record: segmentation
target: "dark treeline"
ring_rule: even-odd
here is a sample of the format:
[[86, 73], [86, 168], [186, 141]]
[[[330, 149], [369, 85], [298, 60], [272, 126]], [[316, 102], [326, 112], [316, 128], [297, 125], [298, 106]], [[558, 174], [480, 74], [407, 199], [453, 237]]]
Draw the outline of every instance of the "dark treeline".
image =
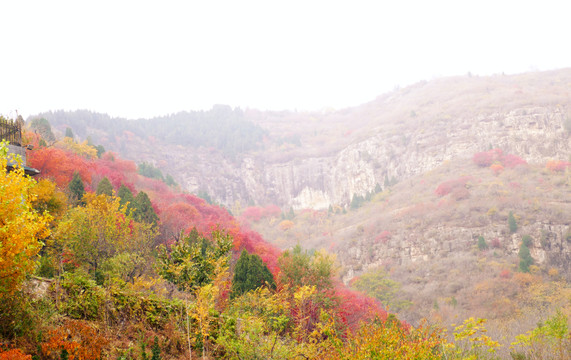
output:
[[234, 109], [227, 105], [215, 105], [210, 111], [201, 111], [181, 112], [165, 116], [148, 119], [129, 120], [122, 118], [113, 118], [106, 114], [92, 112], [85, 110], [71, 111], [51, 111], [30, 117], [30, 119], [46, 118], [56, 129], [67, 125], [81, 138], [93, 137], [95, 141], [99, 141], [96, 134], [89, 133], [89, 128], [99, 129], [111, 136], [123, 135], [124, 131], [128, 131], [144, 139], [152, 136], [161, 141], [179, 145], [198, 147], [213, 147], [228, 155], [257, 149], [261, 147], [265, 130], [245, 118], [242, 110], [238, 108]]

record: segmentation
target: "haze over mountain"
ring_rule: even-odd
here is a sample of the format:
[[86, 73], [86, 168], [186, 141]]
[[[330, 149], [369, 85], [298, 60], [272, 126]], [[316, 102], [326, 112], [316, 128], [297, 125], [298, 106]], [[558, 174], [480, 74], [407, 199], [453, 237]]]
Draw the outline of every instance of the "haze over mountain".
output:
[[217, 202], [231, 208], [238, 204], [266, 205], [275, 204], [282, 207], [326, 209], [330, 206], [347, 206], [355, 195], [364, 196], [389, 179], [402, 180], [432, 170], [448, 160], [461, 159], [467, 161], [477, 152], [496, 147], [519, 156], [531, 163], [543, 163], [550, 159], [568, 159], [569, 143], [563, 124], [568, 115], [569, 100], [568, 85], [571, 81], [571, 69], [508, 76], [443, 78], [395, 90], [363, 105], [338, 111], [310, 112], [268, 112], [217, 105], [209, 111], [183, 112], [146, 120], [113, 119], [106, 115], [84, 111], [43, 113], [33, 117], [46, 117], [60, 132], [69, 126], [84, 140], [89, 135], [93, 141], [138, 162], [148, 162], [174, 177], [183, 188], [193, 193], [206, 192]]

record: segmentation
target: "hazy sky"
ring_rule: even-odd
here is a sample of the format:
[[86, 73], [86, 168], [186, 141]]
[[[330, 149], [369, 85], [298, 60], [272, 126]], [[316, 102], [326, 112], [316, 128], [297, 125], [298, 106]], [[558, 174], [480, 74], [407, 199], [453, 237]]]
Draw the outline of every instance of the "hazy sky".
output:
[[14, 116], [16, 110], [25, 117], [41, 111], [86, 109], [131, 118], [157, 116], [184, 110], [209, 109], [215, 104], [274, 110], [340, 108], [365, 103], [396, 87], [447, 75], [514, 73], [571, 66], [571, 34], [570, 5], [565, 1], [354, 1], [167, 1], [96, 1], [21, 0], [1, 2], [0, 7], [0, 114]]

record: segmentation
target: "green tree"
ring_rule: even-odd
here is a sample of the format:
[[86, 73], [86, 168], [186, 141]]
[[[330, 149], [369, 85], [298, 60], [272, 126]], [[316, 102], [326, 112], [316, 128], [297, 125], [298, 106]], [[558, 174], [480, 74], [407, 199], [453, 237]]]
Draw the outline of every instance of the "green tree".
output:
[[50, 123], [44, 118], [36, 118], [31, 120], [30, 126], [32, 130], [37, 131], [45, 142], [51, 143], [55, 142], [55, 137], [52, 131]]
[[170, 186], [173, 187], [178, 185], [174, 179], [170, 174], [167, 174], [165, 178], [165, 183]]
[[157, 259], [157, 269], [159, 274], [168, 281], [174, 284], [182, 291], [194, 291], [207, 284], [211, 283], [213, 279], [217, 265], [222, 261], [222, 266], [226, 266], [229, 259], [229, 254], [233, 244], [232, 237], [219, 231], [213, 231], [211, 239], [208, 239], [198, 233], [195, 227], [189, 234], [178, 241], [168, 249], [162, 245], [159, 248], [159, 253]]
[[95, 148], [97, 152], [97, 157], [100, 158], [101, 158], [102, 155], [106, 152], [105, 148], [101, 145], [97, 145], [96, 147], [95, 145]]
[[513, 211], [510, 211], [508, 217], [508, 222], [510, 233], [512, 233], [512, 234], [516, 232], [518, 227], [517, 223], [513, 214]]
[[123, 184], [122, 184], [119, 189], [117, 193], [117, 195], [120, 199], [120, 204], [123, 206], [127, 205], [127, 210], [129, 211], [133, 209], [134, 208], [135, 200], [133, 194], [129, 188]]
[[74, 135], [72, 129], [69, 127], [67, 127], [65, 133], [65, 137], [68, 137], [72, 139], [74, 138]]
[[99, 195], [104, 194], [109, 196], [113, 196], [113, 187], [108, 178], [104, 177], [99, 183], [96, 190], [96, 194]]
[[319, 290], [329, 288], [332, 286], [331, 278], [333, 274], [334, 257], [322, 250], [311, 253], [311, 254], [301, 248], [298, 244], [293, 250], [288, 250], [284, 251], [278, 260], [278, 264], [281, 271], [279, 275], [280, 283], [289, 285], [293, 289], [303, 286], [315, 286]]
[[152, 164], [144, 162], [138, 165], [138, 173], [143, 176], [164, 181], [164, 177], [160, 169], [154, 167]]
[[488, 246], [486, 242], [484, 237], [483, 236], [479, 236], [478, 239], [478, 243], [477, 245], [479, 250], [484, 250], [488, 249]]
[[232, 287], [231, 298], [237, 297], [249, 291], [254, 290], [265, 285], [272, 289], [276, 289], [276, 285], [272, 274], [259, 256], [255, 254], [249, 254], [246, 250], [242, 250], [239, 260], [236, 264]]
[[529, 266], [533, 264], [534, 260], [531, 256], [528, 246], [524, 243], [522, 241], [518, 255], [520, 259], [519, 264], [519, 268], [521, 272], [529, 272]]
[[76, 204], [81, 203], [81, 198], [82, 200], [84, 193], [85, 195], [85, 190], [84, 185], [78, 172], [74, 172], [72, 181], [68, 184], [69, 195], [70, 199], [71, 202]]
[[403, 300], [399, 300], [397, 297], [401, 284], [390, 279], [387, 274], [383, 269], [379, 268], [379, 269], [363, 274], [353, 282], [353, 287], [380, 301], [384, 306], [388, 307], [393, 311], [399, 311], [412, 305], [411, 301]]
[[365, 201], [365, 198], [362, 196], [355, 194], [354, 193], [352, 200], [350, 204], [350, 208], [352, 209], [356, 209], [362, 206]]
[[153, 345], [151, 349], [152, 355], [151, 360], [160, 360], [160, 349], [157, 336], [155, 336]]
[[150, 224], [157, 225], [159, 219], [156, 213], [148, 196], [145, 192], [141, 191], [137, 194], [134, 200], [134, 204], [135, 210], [133, 211], [133, 215], [136, 221], [149, 223]]

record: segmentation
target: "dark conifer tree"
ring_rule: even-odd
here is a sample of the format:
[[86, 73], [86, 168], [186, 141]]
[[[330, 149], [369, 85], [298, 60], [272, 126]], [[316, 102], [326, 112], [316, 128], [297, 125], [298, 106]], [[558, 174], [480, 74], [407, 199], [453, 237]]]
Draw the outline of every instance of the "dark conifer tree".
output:
[[96, 194], [99, 195], [104, 194], [109, 196], [113, 196], [113, 187], [108, 178], [104, 177], [99, 183], [96, 190]]
[[133, 194], [129, 188], [123, 184], [122, 184], [119, 189], [117, 195], [120, 199], [120, 204], [123, 205], [128, 204], [126, 209], [130, 210], [134, 208], [135, 200]]
[[140, 191], [135, 198], [134, 203], [135, 211], [134, 209], [133, 215], [136, 221], [157, 225], [159, 219], [156, 213], [148, 196], [144, 191]]
[[259, 256], [255, 254], [250, 254], [245, 250], [243, 250], [237, 263], [236, 264], [232, 287], [231, 298], [237, 297], [249, 291], [254, 290], [262, 286], [267, 286], [272, 289], [277, 288], [272, 274]]
[[68, 184], [69, 194], [70, 199], [73, 203], [77, 204], [81, 203], [81, 199], [82, 199], [85, 192], [85, 190], [84, 185], [78, 172], [74, 172], [73, 178], [71, 182]]

